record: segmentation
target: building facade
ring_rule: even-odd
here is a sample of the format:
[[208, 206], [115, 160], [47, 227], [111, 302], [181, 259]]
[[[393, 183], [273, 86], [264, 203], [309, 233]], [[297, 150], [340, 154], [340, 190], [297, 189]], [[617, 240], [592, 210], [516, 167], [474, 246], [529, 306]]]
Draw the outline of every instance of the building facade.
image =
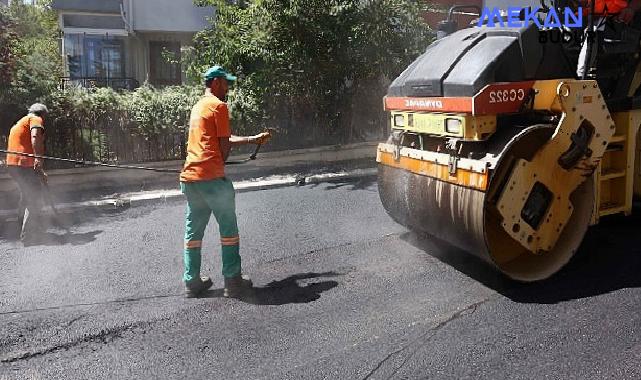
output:
[[214, 15], [214, 8], [194, 6], [193, 0], [54, 0], [52, 6], [57, 11], [63, 36], [61, 51], [65, 69], [65, 76], [62, 80], [63, 86], [72, 85], [124, 88], [133, 89], [145, 81], [156, 86], [179, 85], [185, 81], [185, 75], [180, 63], [181, 52], [191, 44], [195, 33], [209, 27], [209, 18]]

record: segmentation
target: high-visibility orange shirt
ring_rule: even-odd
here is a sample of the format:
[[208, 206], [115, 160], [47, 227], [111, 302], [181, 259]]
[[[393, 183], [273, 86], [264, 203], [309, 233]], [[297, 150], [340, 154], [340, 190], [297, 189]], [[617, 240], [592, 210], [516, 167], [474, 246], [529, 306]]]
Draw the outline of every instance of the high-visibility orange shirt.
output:
[[[597, 15], [611, 15], [620, 13], [624, 9], [628, 6], [628, 0], [595, 0], [595, 6], [594, 13]], [[586, 0], [583, 11], [584, 11], [584, 14], [588, 14], [590, 10], [592, 0]]]
[[211, 180], [224, 177], [224, 160], [218, 138], [231, 137], [228, 106], [214, 95], [206, 95], [196, 103], [191, 112], [186, 162], [180, 176], [180, 182], [194, 182]]
[[[9, 136], [7, 150], [21, 153], [34, 154], [34, 151], [31, 140], [31, 130], [34, 128], [44, 128], [43, 118], [30, 114], [20, 119], [11, 129]], [[11, 166], [34, 167], [34, 158], [30, 157], [21, 156], [13, 154], [7, 154], [7, 165]]]

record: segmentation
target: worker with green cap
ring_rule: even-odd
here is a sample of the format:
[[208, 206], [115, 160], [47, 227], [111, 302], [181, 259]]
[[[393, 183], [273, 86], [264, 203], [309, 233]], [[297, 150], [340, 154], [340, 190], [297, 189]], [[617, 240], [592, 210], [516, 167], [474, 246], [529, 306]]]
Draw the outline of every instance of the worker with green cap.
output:
[[225, 102], [230, 82], [236, 81], [236, 77], [230, 74], [220, 66], [214, 66], [204, 73], [205, 94], [192, 109], [190, 123], [186, 162], [180, 176], [181, 188], [187, 199], [186, 225], [184, 253], [184, 279], [187, 298], [196, 297], [212, 286], [212, 279], [200, 276], [202, 243], [206, 227], [212, 213], [218, 222], [222, 255], [222, 271], [225, 286], [224, 297], [240, 298], [252, 288], [252, 284], [248, 277], [242, 274], [239, 250], [239, 239], [235, 206], [235, 193], [232, 183], [225, 176], [224, 164], [232, 146], [247, 144], [265, 144], [271, 137], [269, 133], [263, 133], [253, 136], [235, 136], [231, 134], [228, 106]]

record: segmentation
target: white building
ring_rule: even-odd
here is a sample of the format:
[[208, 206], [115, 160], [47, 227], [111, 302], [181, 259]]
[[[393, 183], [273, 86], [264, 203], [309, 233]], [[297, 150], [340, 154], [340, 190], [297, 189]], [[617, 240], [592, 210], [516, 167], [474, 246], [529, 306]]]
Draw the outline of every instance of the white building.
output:
[[166, 60], [167, 53], [175, 58], [171, 61], [179, 61], [182, 49], [191, 44], [194, 34], [210, 26], [208, 18], [213, 16], [215, 9], [207, 7], [196, 7], [191, 0], [54, 0], [52, 6], [58, 12], [60, 27], [64, 34], [62, 46], [62, 54], [65, 66], [65, 77], [63, 83], [72, 83], [87, 86], [108, 86], [116, 88], [135, 88], [141, 83], [147, 81], [157, 86], [182, 84], [186, 78], [180, 64]]

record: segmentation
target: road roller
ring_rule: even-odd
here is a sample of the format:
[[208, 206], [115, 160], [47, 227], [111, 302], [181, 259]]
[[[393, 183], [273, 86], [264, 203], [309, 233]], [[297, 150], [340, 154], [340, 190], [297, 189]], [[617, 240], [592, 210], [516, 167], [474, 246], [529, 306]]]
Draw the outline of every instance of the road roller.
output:
[[[377, 147], [378, 185], [382, 204], [393, 219], [413, 231], [443, 240], [485, 260], [511, 279], [526, 282], [543, 280], [560, 270], [577, 251], [589, 227], [610, 214], [631, 214], [633, 197], [641, 191], [638, 131], [641, 120], [639, 45], [641, 33], [635, 24], [610, 23], [589, 42], [555, 37], [558, 28], [543, 29], [535, 25], [517, 27], [477, 25], [454, 31], [448, 21], [446, 31], [391, 84], [384, 100], [385, 111], [389, 112], [390, 137]], [[579, 78], [576, 73], [581, 49], [584, 43], [590, 43], [588, 53], [597, 58], [586, 61], [585, 75]]]

